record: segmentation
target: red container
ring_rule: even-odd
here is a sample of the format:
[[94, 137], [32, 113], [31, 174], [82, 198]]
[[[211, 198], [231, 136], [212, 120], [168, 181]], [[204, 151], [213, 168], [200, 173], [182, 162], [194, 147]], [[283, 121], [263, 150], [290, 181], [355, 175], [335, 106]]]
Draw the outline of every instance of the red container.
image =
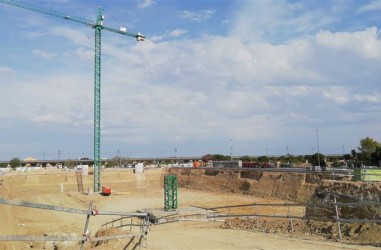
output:
[[107, 195], [107, 196], [111, 194], [111, 188], [107, 187], [102, 187], [102, 195]]

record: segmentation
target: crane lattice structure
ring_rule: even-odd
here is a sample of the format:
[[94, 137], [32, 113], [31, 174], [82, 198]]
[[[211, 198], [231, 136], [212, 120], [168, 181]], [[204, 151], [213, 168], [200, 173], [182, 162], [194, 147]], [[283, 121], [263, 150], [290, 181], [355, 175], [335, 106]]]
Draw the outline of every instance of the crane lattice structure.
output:
[[0, 0], [0, 3], [2, 3], [44, 14], [83, 24], [91, 28], [95, 29], [95, 56], [94, 79], [94, 192], [100, 192], [100, 181], [101, 159], [100, 150], [101, 138], [100, 134], [101, 114], [101, 31], [104, 30], [135, 38], [139, 41], [144, 41], [145, 36], [139, 33], [136, 34], [128, 32], [123, 26], [118, 29], [111, 28], [103, 25], [104, 16], [103, 15], [103, 8], [98, 8], [97, 19], [95, 23], [86, 19], [65, 14], [61, 12], [47, 9], [29, 4], [14, 0]]

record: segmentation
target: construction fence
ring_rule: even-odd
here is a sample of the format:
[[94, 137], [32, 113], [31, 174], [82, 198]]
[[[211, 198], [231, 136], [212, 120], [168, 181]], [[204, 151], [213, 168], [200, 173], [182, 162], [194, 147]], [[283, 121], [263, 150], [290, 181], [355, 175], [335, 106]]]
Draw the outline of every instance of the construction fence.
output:
[[[139, 247], [144, 241], [147, 247], [147, 235], [149, 227], [148, 213], [132, 213], [116, 211], [102, 211], [93, 209], [93, 203], [90, 202], [88, 210], [77, 209], [73, 208], [63, 207], [37, 203], [15, 200], [9, 200], [0, 198], [0, 204], [24, 207], [70, 213], [85, 215], [86, 217], [84, 228], [81, 236], [50, 236], [46, 235], [42, 236], [22, 235], [0, 235], [0, 241], [18, 241], [41, 242], [53, 242], [53, 243], [61, 241], [73, 241], [80, 242], [80, 249], [84, 249], [84, 245], [87, 243], [97, 242], [115, 239], [132, 238], [139, 237]], [[91, 216], [99, 216], [102, 215], [114, 215], [131, 218], [138, 218], [141, 223], [137, 226], [141, 227], [139, 233], [129, 233], [116, 235], [93, 237], [89, 234], [88, 228]]]

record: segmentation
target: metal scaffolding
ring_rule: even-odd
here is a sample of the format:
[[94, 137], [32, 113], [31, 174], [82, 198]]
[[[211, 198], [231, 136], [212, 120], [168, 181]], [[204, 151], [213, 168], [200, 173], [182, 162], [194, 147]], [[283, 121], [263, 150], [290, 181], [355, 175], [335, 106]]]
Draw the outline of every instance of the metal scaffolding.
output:
[[164, 206], [166, 211], [174, 210], [177, 209], [178, 205], [178, 191], [177, 193], [178, 187], [178, 183], [177, 176], [175, 175], [166, 175], [164, 179]]

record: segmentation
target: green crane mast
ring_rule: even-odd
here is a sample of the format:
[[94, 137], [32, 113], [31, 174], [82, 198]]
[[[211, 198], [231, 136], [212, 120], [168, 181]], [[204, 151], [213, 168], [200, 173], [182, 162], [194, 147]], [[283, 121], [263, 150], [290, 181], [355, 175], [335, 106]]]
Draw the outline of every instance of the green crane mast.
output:
[[97, 19], [95, 23], [86, 19], [68, 15], [64, 13], [47, 9], [29, 4], [14, 0], [0, 0], [0, 3], [11, 5], [17, 7], [22, 8], [52, 16], [83, 24], [91, 28], [95, 29], [95, 55], [94, 78], [94, 192], [100, 192], [101, 180], [100, 182], [101, 159], [100, 147], [101, 143], [101, 138], [100, 134], [101, 128], [101, 34], [102, 30], [105, 30], [127, 36], [136, 38], [139, 41], [144, 41], [145, 36], [139, 33], [136, 34], [127, 32], [125, 28], [115, 29], [103, 25], [103, 8], [98, 9]]

